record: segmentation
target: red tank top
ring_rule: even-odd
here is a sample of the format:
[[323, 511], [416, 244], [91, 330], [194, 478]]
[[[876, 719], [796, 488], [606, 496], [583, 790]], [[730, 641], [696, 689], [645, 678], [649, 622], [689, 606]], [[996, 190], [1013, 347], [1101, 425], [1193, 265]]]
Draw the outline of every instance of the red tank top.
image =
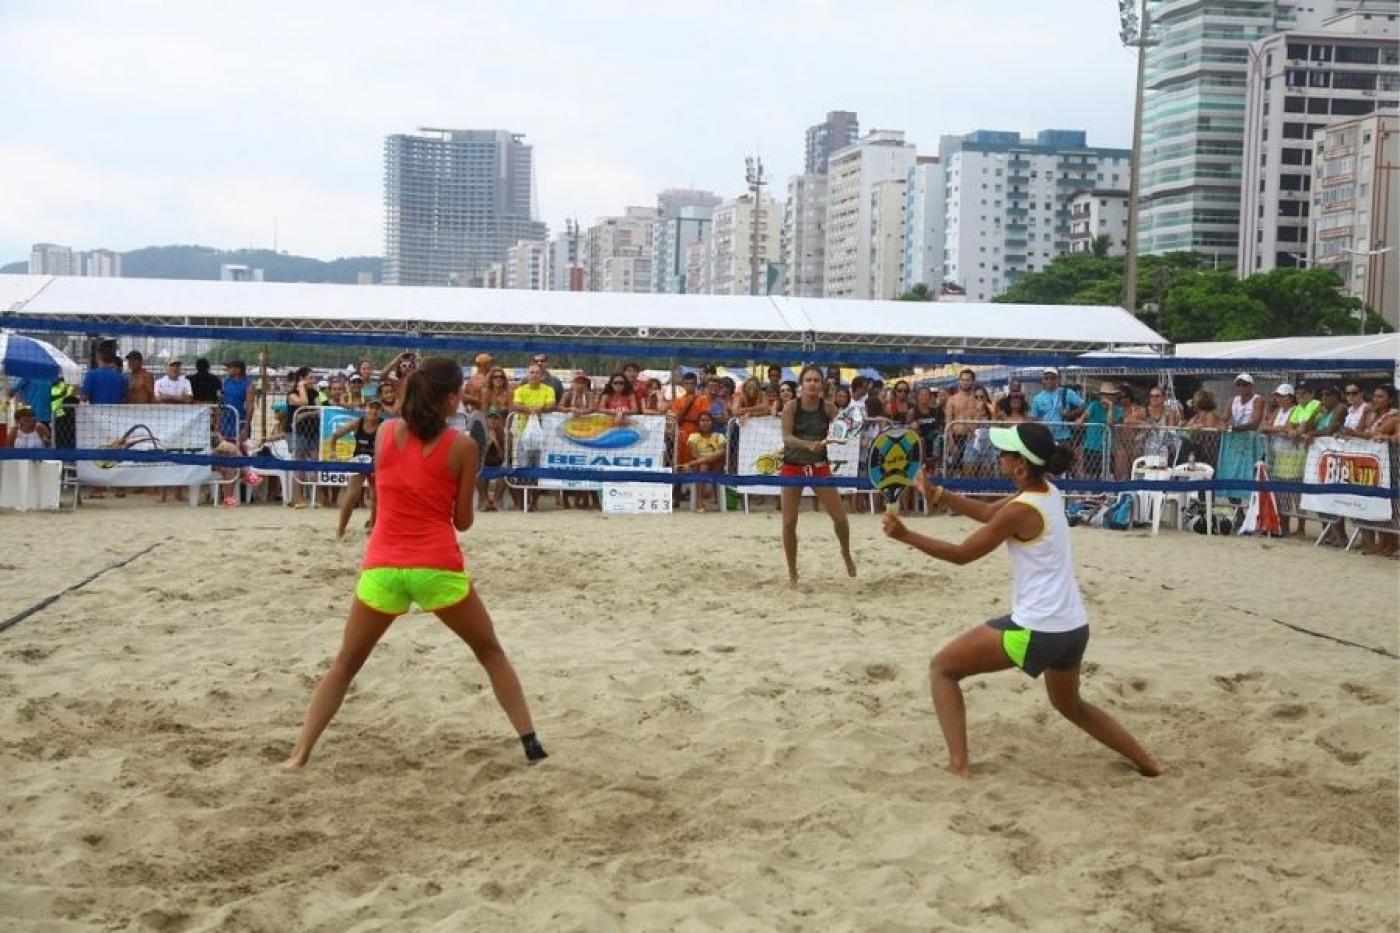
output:
[[410, 432], [403, 450], [399, 450], [396, 440], [396, 423], [389, 421], [379, 447], [374, 479], [377, 502], [377, 516], [362, 565], [364, 569], [384, 567], [463, 570], [464, 562], [453, 521], [458, 482], [448, 470], [447, 459], [457, 432], [447, 428], [434, 442], [432, 451], [424, 457], [424, 443]]

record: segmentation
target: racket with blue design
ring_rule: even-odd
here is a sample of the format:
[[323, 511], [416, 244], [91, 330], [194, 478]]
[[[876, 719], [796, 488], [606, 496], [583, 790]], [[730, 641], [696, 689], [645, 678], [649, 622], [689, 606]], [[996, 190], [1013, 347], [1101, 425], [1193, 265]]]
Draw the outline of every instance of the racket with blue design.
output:
[[923, 454], [921, 441], [918, 432], [912, 428], [896, 426], [885, 429], [872, 439], [868, 463], [868, 474], [874, 489], [882, 493], [886, 503], [886, 512], [896, 512], [900, 494], [915, 482], [921, 463]]

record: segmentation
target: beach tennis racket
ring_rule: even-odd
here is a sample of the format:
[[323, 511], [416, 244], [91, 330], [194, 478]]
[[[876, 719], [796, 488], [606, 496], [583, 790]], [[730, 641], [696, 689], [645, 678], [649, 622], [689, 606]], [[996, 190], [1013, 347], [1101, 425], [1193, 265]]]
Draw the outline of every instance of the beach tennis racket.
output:
[[893, 512], [897, 510], [898, 500], [903, 490], [913, 484], [917, 476], [922, 459], [922, 446], [918, 432], [910, 427], [892, 427], [884, 430], [874, 437], [871, 444], [868, 465], [868, 474], [874, 489], [882, 493], [886, 503], [886, 511]]

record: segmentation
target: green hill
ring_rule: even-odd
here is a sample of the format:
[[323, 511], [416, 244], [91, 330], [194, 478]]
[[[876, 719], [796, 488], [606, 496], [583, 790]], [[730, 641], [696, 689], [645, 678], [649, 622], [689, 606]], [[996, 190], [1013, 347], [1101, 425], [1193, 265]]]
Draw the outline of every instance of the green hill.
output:
[[[122, 273], [126, 277], [218, 280], [221, 264], [242, 264], [263, 269], [266, 282], [322, 282], [354, 284], [360, 272], [372, 273], [376, 282], [382, 278], [382, 260], [378, 257], [347, 257], [328, 261], [265, 250], [219, 250], [207, 246], [153, 246], [122, 253]], [[0, 273], [24, 273], [28, 262], [21, 261], [0, 266]]]

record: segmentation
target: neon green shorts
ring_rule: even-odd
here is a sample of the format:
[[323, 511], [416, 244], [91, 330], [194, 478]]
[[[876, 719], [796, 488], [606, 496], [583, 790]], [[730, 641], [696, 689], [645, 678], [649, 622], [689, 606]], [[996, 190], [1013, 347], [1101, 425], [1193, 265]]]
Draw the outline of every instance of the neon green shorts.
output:
[[419, 568], [378, 567], [362, 570], [357, 584], [356, 595], [360, 601], [372, 609], [385, 614], [400, 615], [408, 611], [412, 604], [416, 604], [424, 611], [432, 612], [455, 604], [466, 598], [470, 590], [470, 577], [465, 571]]

